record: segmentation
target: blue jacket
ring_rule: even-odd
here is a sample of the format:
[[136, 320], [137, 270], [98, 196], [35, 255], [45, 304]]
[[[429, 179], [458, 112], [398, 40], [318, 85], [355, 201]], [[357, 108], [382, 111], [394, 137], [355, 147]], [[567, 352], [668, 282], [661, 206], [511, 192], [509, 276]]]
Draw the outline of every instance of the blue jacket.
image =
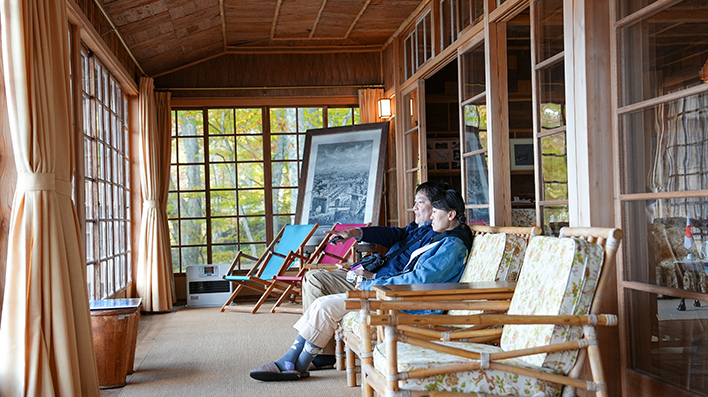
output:
[[414, 239], [421, 238], [401, 253], [391, 258], [387, 258], [382, 266], [375, 270], [376, 278], [385, 277], [397, 274], [403, 271], [410, 258], [411, 253], [417, 249], [429, 243], [437, 233], [432, 230], [432, 226], [428, 223], [419, 227], [415, 222], [411, 222], [406, 228], [378, 226], [366, 227], [362, 228], [362, 236], [361, 241], [372, 243], [388, 248], [390, 248], [387, 254], [395, 253], [398, 249]]
[[447, 236], [438, 242], [435, 246], [421, 254], [418, 258], [414, 258], [414, 263], [406, 269], [403, 273], [386, 277], [379, 277], [369, 280], [363, 280], [359, 288], [363, 290], [369, 290], [375, 285], [419, 284], [432, 283], [455, 283], [459, 281], [465, 268], [465, 259], [467, 256], [467, 245], [463, 240], [456, 236]]
[[[363, 290], [369, 290], [376, 285], [390, 285], [458, 282], [465, 268], [465, 260], [471, 246], [472, 238], [471, 232], [466, 225], [461, 225], [449, 232], [438, 234], [442, 239], [431, 242], [434, 246], [413, 259], [401, 274], [367, 280], [363, 280], [359, 288]], [[412, 314], [428, 314], [433, 312], [426, 310], [424, 311], [406, 311]]]

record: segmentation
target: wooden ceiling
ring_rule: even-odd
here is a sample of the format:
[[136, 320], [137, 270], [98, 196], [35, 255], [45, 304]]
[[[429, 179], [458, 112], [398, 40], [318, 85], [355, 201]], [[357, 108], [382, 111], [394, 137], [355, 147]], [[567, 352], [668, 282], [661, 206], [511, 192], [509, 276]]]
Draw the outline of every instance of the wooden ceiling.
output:
[[100, 3], [117, 31], [145, 73], [150, 76], [157, 76], [225, 54], [233, 53], [340, 52], [380, 51], [392, 36], [407, 19], [426, 0], [132, 0], [95, 0]]

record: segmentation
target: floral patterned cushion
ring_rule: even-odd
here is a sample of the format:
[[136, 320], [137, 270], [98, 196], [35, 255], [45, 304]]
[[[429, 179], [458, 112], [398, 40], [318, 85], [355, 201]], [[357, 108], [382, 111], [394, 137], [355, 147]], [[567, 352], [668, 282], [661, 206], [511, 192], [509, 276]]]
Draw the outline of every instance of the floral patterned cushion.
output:
[[[340, 322], [340, 326], [341, 330], [345, 331], [349, 331], [360, 337], [361, 337], [361, 333], [360, 311], [347, 312]], [[373, 339], [375, 339], [376, 331], [375, 327], [371, 327], [371, 331]]]
[[[507, 373], [498, 370], [488, 369], [484, 370], [463, 371], [450, 374], [445, 374], [399, 381], [399, 387], [403, 390], [447, 391], [465, 393], [479, 392], [495, 395], [534, 396], [538, 395], [549, 396], [560, 396], [561, 386], [557, 384], [536, 379], [532, 377]], [[434, 367], [440, 365], [444, 365], [473, 362], [473, 360], [399, 342], [398, 347], [398, 368], [400, 372]], [[453, 342], [438, 342], [438, 343], [470, 351], [491, 353], [500, 351], [499, 347], [481, 344]], [[374, 365], [382, 374], [387, 374], [385, 344], [379, 344], [374, 349]], [[502, 362], [529, 368], [535, 368], [516, 358], [502, 360]], [[552, 370], [541, 369], [547, 373]]]
[[[476, 236], [473, 242], [473, 246], [464, 271], [459, 282], [517, 281], [527, 243], [525, 239], [515, 235], [503, 233], [493, 233]], [[448, 314], [457, 315], [474, 314], [480, 311], [452, 310]]]
[[536, 222], [536, 212], [534, 208], [512, 208], [511, 213], [512, 221], [511, 226], [522, 227], [528, 227], [535, 226]]
[[[515, 292], [510, 304], [508, 314], [541, 315], [554, 315], [558, 314], [579, 315], [587, 314], [591, 305], [604, 257], [603, 247], [580, 239], [570, 238], [538, 237], [532, 239], [526, 252], [524, 263]], [[578, 326], [531, 325], [505, 325], [500, 344], [504, 351], [545, 345], [576, 339], [582, 336], [582, 328]], [[571, 369], [577, 356], [577, 351], [550, 353], [522, 357], [528, 364], [550, 368], [565, 374]]]

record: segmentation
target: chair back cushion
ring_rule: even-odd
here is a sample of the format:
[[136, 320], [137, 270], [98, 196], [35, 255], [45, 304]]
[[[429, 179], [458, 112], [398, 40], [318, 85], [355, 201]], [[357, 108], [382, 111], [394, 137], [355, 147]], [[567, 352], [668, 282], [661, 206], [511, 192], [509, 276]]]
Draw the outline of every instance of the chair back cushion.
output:
[[[524, 238], [512, 234], [500, 233], [491, 233], [475, 236], [471, 252], [468, 257], [465, 269], [459, 282], [482, 282], [505, 281], [516, 281], [522, 264], [527, 243]], [[451, 310], [448, 314], [457, 315], [468, 315], [481, 313], [477, 310]]]
[[522, 264], [527, 243], [524, 239], [515, 235], [504, 233], [489, 233], [474, 237], [472, 249], [468, 257], [465, 269], [459, 282], [517, 281], [518, 272]]
[[[583, 315], [589, 312], [604, 258], [604, 250], [601, 246], [576, 238], [536, 237], [531, 240], [525, 254], [524, 262], [508, 313], [516, 315]], [[521, 349], [578, 339], [582, 334], [582, 328], [577, 326], [532, 325], [505, 325], [500, 344], [503, 350]], [[521, 357], [527, 363], [565, 373], [571, 369], [577, 357], [577, 350], [548, 354], [539, 354]]]

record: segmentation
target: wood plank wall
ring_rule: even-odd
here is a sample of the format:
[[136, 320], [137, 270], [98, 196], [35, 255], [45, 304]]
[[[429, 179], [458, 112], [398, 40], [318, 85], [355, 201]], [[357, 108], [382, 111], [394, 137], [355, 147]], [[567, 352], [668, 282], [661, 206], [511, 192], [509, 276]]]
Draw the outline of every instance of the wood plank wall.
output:
[[110, 24], [96, 4], [94, 0], [75, 0], [76, 3], [110, 49], [136, 83], [139, 82], [139, 78], [142, 74], [126, 49], [121, 42], [118, 36], [112, 28]]
[[[280, 54], [228, 54], [155, 78], [156, 89], [172, 90], [172, 98], [218, 97], [285, 97], [358, 95], [358, 86], [383, 85], [381, 73], [381, 52], [363, 52], [349, 53], [335, 52], [309, 54], [296, 53]], [[194, 90], [183, 90], [194, 87]], [[299, 89], [295, 87], [311, 87]]]
[[397, 47], [392, 43], [385, 48], [382, 53], [382, 65], [384, 84], [384, 91], [387, 92], [395, 89], [395, 52], [394, 48]]

